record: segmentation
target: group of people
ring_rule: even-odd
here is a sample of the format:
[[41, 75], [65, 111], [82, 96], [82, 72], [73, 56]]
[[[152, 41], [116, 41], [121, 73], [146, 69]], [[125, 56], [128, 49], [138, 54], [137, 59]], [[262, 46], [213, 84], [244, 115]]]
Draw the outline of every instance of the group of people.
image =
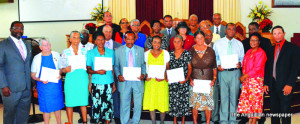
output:
[[[40, 39], [39, 44], [42, 52], [35, 56], [31, 65], [31, 46], [27, 41], [23, 41], [21, 37], [24, 31], [24, 25], [20, 22], [16, 21], [12, 23], [10, 28], [11, 36], [0, 43], [0, 86], [4, 106], [3, 123], [8, 124], [22, 124], [27, 122], [30, 106], [30, 79], [37, 80], [37, 87], [40, 110], [43, 114], [45, 123], [49, 123], [50, 113], [54, 112], [57, 123], [61, 124], [61, 109], [66, 107], [68, 123], [73, 124], [73, 107], [80, 107], [81, 122], [87, 124], [87, 107], [90, 95], [92, 101], [90, 114], [91, 122], [100, 123], [108, 123], [114, 118], [116, 123], [129, 124], [130, 118], [131, 102], [134, 106], [131, 124], [139, 124], [142, 110], [148, 110], [153, 124], [156, 124], [156, 111], [160, 111], [160, 123], [164, 123], [166, 113], [175, 118], [173, 124], [177, 124], [177, 119], [181, 117], [181, 123], [185, 124], [185, 117], [190, 115], [189, 111], [191, 110], [194, 124], [198, 124], [198, 111], [201, 111], [202, 116], [201, 120], [208, 124], [213, 122], [222, 124], [233, 123], [238, 123], [235, 113], [248, 114], [249, 124], [255, 124], [263, 112], [263, 100], [264, 94], [271, 94], [271, 113], [290, 113], [290, 108], [294, 86], [300, 69], [299, 60], [300, 48], [284, 39], [285, 33], [283, 27], [277, 25], [271, 30], [277, 45], [271, 46], [270, 40], [262, 37], [258, 32], [259, 27], [257, 23], [253, 22], [249, 24], [249, 37], [242, 42], [235, 39], [236, 27], [234, 23], [229, 23], [225, 26], [221, 25], [221, 15], [217, 13], [213, 15], [214, 26], [210, 27], [208, 21], [201, 21], [197, 28], [198, 17], [192, 13], [189, 19], [189, 26], [184, 22], [179, 22], [175, 29], [172, 26], [172, 16], [168, 15], [164, 17], [165, 30], [161, 30], [161, 23], [155, 19], [151, 24], [153, 32], [147, 36], [139, 31], [140, 22], [136, 19], [129, 22], [126, 18], [121, 19], [119, 25], [112, 24], [112, 16], [110, 12], [104, 12], [105, 25], [99, 27], [93, 35], [93, 43], [88, 42], [89, 37], [87, 29], [81, 32], [71, 31], [69, 40], [72, 45], [60, 54], [51, 50], [51, 42], [46, 39]], [[66, 73], [63, 86], [61, 76], [57, 77], [58, 82], [41, 81], [42, 68], [58, 69], [59, 75]], [[185, 80], [174, 83], [168, 83], [167, 70], [177, 69], [182, 67]], [[96, 58], [111, 58], [112, 63], [111, 70], [95, 70]], [[209, 93], [194, 92], [195, 80], [210, 80]], [[125, 79], [124, 70], [131, 67], [139, 68], [142, 72], [134, 81]], [[164, 71], [163, 78], [149, 76], [152, 66], [160, 66]], [[231, 68], [224, 68], [225, 56], [236, 56], [237, 61], [225, 60], [230, 64], [236, 66]], [[78, 69], [71, 66], [74, 61], [85, 61], [87, 67]], [[282, 117], [282, 124], [291, 124], [291, 117]], [[280, 123], [280, 117], [272, 117], [272, 124]], [[79, 59], [74, 60], [74, 55]]]

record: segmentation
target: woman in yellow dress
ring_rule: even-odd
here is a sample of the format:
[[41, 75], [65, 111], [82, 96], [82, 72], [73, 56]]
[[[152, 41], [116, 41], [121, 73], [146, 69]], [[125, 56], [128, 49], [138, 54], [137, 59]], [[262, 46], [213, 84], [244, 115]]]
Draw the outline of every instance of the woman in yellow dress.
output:
[[[165, 111], [166, 113], [169, 109], [169, 94], [168, 83], [166, 80], [165, 69], [166, 71], [166, 65], [169, 61], [170, 57], [168, 51], [161, 49], [160, 50], [161, 42], [161, 37], [157, 36], [154, 36], [152, 42], [153, 49], [148, 50], [145, 54], [145, 58], [147, 74], [146, 76], [145, 87], [144, 97], [143, 104], [143, 110], [149, 110], [150, 112], [150, 116], [153, 124], [157, 123], [156, 122], [155, 118], [155, 110], [156, 110], [160, 111], [160, 115], [161, 123], [164, 123], [165, 115]], [[163, 75], [158, 76], [152, 75], [153, 73], [150, 74], [150, 70], [152, 72], [160, 73], [157, 71], [163, 71]], [[156, 67], [160, 67], [163, 69], [161, 70], [153, 70], [154, 68], [150, 65], [155, 65]]]

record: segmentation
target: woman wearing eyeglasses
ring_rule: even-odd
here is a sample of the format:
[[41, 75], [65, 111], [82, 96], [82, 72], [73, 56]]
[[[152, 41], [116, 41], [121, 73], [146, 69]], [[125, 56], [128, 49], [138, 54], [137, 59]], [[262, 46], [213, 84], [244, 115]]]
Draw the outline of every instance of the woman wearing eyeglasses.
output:
[[124, 34], [128, 31], [129, 23], [127, 19], [126, 18], [122, 18], [119, 23], [119, 24], [121, 28], [121, 30], [120, 31], [116, 33], [115, 41], [121, 43], [122, 45], [122, 40], [124, 39], [122, 39]]

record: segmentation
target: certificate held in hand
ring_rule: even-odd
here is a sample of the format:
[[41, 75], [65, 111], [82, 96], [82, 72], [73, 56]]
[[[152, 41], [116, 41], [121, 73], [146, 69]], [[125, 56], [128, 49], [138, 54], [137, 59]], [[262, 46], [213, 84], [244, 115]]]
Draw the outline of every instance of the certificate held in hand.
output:
[[95, 57], [94, 68], [95, 71], [102, 70], [111, 71], [112, 69], [112, 58], [104, 57]]
[[238, 56], [237, 54], [233, 54], [231, 55], [226, 55], [220, 56], [221, 63], [221, 67], [225, 69], [236, 68], [237, 68], [237, 65], [239, 61], [238, 60]]
[[210, 93], [211, 85], [210, 87], [211, 80], [204, 80], [194, 79], [194, 81], [193, 92], [198, 93]]
[[56, 83], [58, 83], [59, 74], [59, 70], [49, 68], [45, 67], [42, 67], [42, 69], [40, 79], [42, 81], [46, 81]]
[[84, 55], [76, 55], [74, 56], [70, 56], [68, 57], [69, 63], [70, 67], [71, 65], [71, 70], [73, 71], [77, 69], [82, 69], [86, 70], [86, 59]]
[[167, 71], [168, 82], [171, 84], [172, 83], [181, 82], [179, 81], [184, 81], [185, 79], [183, 67], [179, 68], [168, 70]]
[[153, 78], [164, 79], [165, 71], [165, 66], [161, 65], [149, 65], [148, 77], [151, 78]]
[[137, 78], [141, 76], [141, 68], [139, 67], [123, 67], [123, 77], [124, 77], [126, 81], [141, 81]]

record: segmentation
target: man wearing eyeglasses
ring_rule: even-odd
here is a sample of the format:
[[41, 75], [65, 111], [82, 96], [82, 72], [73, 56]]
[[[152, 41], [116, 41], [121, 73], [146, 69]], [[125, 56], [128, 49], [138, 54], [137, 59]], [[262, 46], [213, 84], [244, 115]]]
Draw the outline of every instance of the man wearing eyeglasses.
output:
[[[140, 47], [144, 48], [144, 45], [146, 41], [146, 35], [142, 33], [139, 32], [140, 21], [137, 19], [133, 19], [130, 23], [130, 27], [133, 32], [134, 32], [136, 38], [136, 42], [135, 40], [134, 45], [140, 46]], [[123, 40], [122, 44], [124, 45], [126, 44], [125, 41], [125, 35], [123, 36]]]
[[104, 15], [103, 19], [105, 22], [105, 24], [97, 28], [97, 32], [102, 32], [103, 31], [103, 27], [106, 25], [108, 25], [112, 27], [113, 31], [112, 39], [115, 41], [115, 34], [121, 30], [121, 27], [119, 25], [112, 23], [112, 20], [113, 18], [110, 12], [105, 12]]
[[0, 87], [1, 91], [0, 93], [2, 97], [3, 103], [3, 124], [27, 124], [29, 112], [30, 112], [30, 101], [31, 97], [30, 88], [31, 80], [30, 73], [31, 51], [31, 47], [30, 43], [21, 39], [23, 35], [24, 31], [24, 27], [22, 23], [18, 21], [12, 23], [10, 28], [11, 36], [1, 42], [0, 43]]

